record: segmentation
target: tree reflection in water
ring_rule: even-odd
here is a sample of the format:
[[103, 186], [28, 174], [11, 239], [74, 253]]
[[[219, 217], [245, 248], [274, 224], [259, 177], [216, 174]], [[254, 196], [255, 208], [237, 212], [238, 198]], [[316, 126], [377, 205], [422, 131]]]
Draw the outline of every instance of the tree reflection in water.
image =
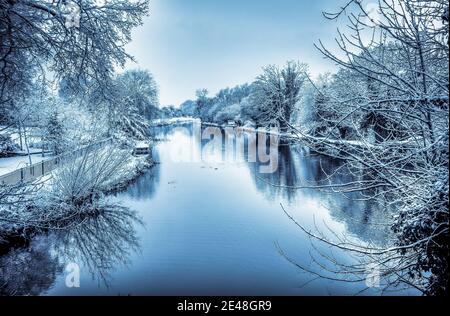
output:
[[249, 167], [253, 174], [256, 188], [265, 195], [267, 199], [272, 200], [280, 196], [291, 202], [294, 200], [298, 192], [299, 191], [291, 187], [297, 186], [299, 177], [297, 173], [298, 167], [297, 165], [298, 161], [295, 161], [296, 156], [294, 156], [288, 143], [280, 142], [278, 149], [278, 167], [274, 173], [259, 173], [259, 169], [262, 164], [259, 162], [253, 163], [249, 163]]
[[[297, 144], [290, 144], [286, 142], [280, 142], [279, 149], [278, 167], [276, 172], [267, 174], [259, 173], [260, 162], [249, 163], [248, 166], [252, 173], [255, 186], [268, 200], [274, 200], [280, 196], [289, 202], [293, 208], [297, 208], [301, 199], [310, 198], [320, 202], [321, 206], [329, 210], [330, 215], [335, 219], [345, 224], [349, 232], [360, 239], [381, 244], [388, 240], [389, 228], [384, 222], [386, 217], [387, 208], [380, 205], [374, 205], [358, 192], [350, 192], [345, 194], [334, 192], [328, 189], [316, 189], [312, 187], [349, 182], [356, 177], [342, 168], [342, 161], [313, 153], [307, 148]], [[300, 188], [303, 186], [310, 186], [311, 188]]]
[[139, 240], [136, 233], [136, 227], [143, 224], [136, 212], [117, 204], [107, 202], [102, 205], [97, 216], [86, 218], [82, 223], [75, 225], [70, 229], [54, 233], [55, 237], [54, 246], [57, 253], [67, 262], [73, 262], [82, 265], [88, 269], [92, 276], [108, 286], [109, 274], [117, 266], [129, 264], [129, 256], [134, 252], [138, 252], [140, 248]]
[[39, 295], [50, 289], [55, 282], [57, 275], [63, 272], [64, 265], [70, 262], [76, 263], [89, 271], [92, 277], [107, 286], [110, 278], [110, 272], [120, 266], [129, 264], [129, 257], [132, 253], [140, 251], [140, 245], [136, 230], [136, 226], [144, 224], [135, 212], [127, 208], [105, 200], [99, 204], [94, 216], [86, 217], [79, 222], [75, 222], [67, 229], [50, 232], [44, 236], [33, 237], [29, 244], [17, 249], [12, 249], [6, 254], [0, 257], [0, 295]]
[[49, 289], [54, 283], [58, 274], [63, 271], [63, 266], [55, 255], [52, 254], [51, 245], [46, 237], [38, 237], [30, 241], [29, 245], [15, 249], [11, 249], [8, 253], [0, 257], [0, 296], [7, 296], [15, 295], [19, 296], [38, 295]]
[[[155, 195], [160, 184], [160, 164], [155, 164], [127, 188], [126, 191], [129, 196], [136, 200], [147, 200], [152, 199]], [[157, 157], [158, 153], [155, 149], [152, 156]]]

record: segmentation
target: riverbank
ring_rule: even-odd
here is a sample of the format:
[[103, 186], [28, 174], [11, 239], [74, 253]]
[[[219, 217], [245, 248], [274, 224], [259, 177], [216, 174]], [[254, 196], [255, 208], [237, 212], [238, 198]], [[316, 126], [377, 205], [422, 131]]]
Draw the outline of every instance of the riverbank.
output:
[[[30, 159], [27, 154], [23, 155], [21, 154], [11, 155], [12, 156], [4, 157], [0, 158], [0, 177], [12, 172], [13, 172], [22, 168], [28, 167]], [[44, 155], [40, 152], [31, 154], [32, 156], [32, 164], [39, 163], [53, 158], [55, 157], [50, 153], [44, 153]]]
[[348, 155], [354, 150], [362, 150], [367, 151], [378, 150], [382, 150], [388, 147], [408, 146], [415, 147], [422, 140], [417, 138], [408, 140], [384, 142], [382, 146], [370, 140], [355, 140], [337, 139], [329, 137], [324, 137], [312, 135], [298, 126], [291, 126], [289, 132], [283, 132], [269, 127], [237, 126], [226, 124], [220, 124], [212, 122], [204, 122], [197, 118], [184, 118], [175, 118], [162, 120], [158, 120], [156, 126], [166, 126], [189, 123], [197, 123], [203, 126], [214, 127], [222, 129], [231, 128], [236, 131], [250, 133], [262, 133], [266, 135], [274, 135], [280, 137], [283, 141], [292, 142], [297, 142], [303, 145], [311, 148], [318, 153], [331, 157], [339, 157]]
[[[222, 128], [234, 128], [239, 131], [251, 133], [263, 133], [269, 135], [275, 135], [285, 140], [288, 140], [302, 142], [307, 146], [312, 146], [319, 148], [328, 148], [322, 146], [332, 146], [332, 149], [337, 150], [341, 147], [346, 149], [352, 147], [369, 150], [373, 150], [382, 149], [391, 146], [402, 146], [409, 145], [414, 146], [415, 143], [419, 143], [423, 140], [420, 138], [416, 138], [408, 140], [384, 142], [382, 146], [366, 141], [362, 141], [339, 139], [335, 139], [328, 137], [323, 137], [315, 136], [301, 130], [301, 128], [293, 125], [290, 132], [283, 132], [268, 128], [269, 127], [257, 127], [259, 128], [244, 126], [231, 126], [227, 124], [220, 124], [209, 122], [201, 122], [201, 125]], [[327, 155], [326, 151], [320, 153]]]
[[176, 118], [159, 119], [153, 120], [150, 125], [151, 126], [153, 127], [168, 126], [176, 124], [180, 124], [187, 123], [196, 122], [196, 121], [200, 122], [200, 120], [195, 118], [189, 117], [174, 117]]
[[[109, 157], [111, 153], [110, 148], [105, 148], [100, 152], [91, 153], [97, 160], [88, 160], [84, 158], [77, 158], [84, 164], [88, 161], [90, 165], [84, 170], [90, 174], [73, 179], [67, 176], [67, 170], [76, 170], [77, 176], [81, 169], [74, 168], [75, 162], [71, 165], [61, 167], [53, 172], [30, 183], [23, 183], [13, 186], [5, 186], [0, 189], [0, 195], [2, 199], [0, 207], [0, 252], [20, 243], [26, 243], [29, 238], [38, 233], [54, 229], [62, 229], [75, 223], [81, 221], [97, 212], [96, 206], [100, 200], [104, 200], [109, 195], [124, 190], [139, 177], [154, 165], [151, 155], [145, 156], [133, 156], [129, 150], [120, 150], [120, 158], [125, 158], [116, 171], [108, 170], [107, 161], [98, 160], [99, 156]], [[79, 192], [77, 186], [89, 188], [77, 196], [71, 191], [66, 191], [67, 187], [74, 188]], [[89, 187], [89, 177], [93, 177], [97, 182]], [[97, 166], [100, 171], [95, 174]], [[106, 170], [107, 174], [100, 174]]]

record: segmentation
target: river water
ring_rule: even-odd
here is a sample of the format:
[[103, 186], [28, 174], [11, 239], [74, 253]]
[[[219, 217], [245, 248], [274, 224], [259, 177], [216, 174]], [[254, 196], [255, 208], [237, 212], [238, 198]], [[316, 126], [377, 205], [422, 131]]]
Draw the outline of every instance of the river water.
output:
[[[126, 190], [111, 197], [111, 201], [121, 205], [122, 214], [109, 209], [102, 218], [85, 222], [65, 232], [56, 232], [34, 238], [27, 246], [13, 250], [0, 257], [0, 293], [43, 295], [353, 295], [365, 288], [365, 282], [343, 282], [317, 277], [301, 268], [325, 274], [327, 269], [336, 269], [334, 262], [353, 263], [355, 259], [347, 252], [334, 249], [311, 239], [287, 216], [282, 207], [299, 223], [306, 228], [333, 238], [334, 233], [364, 243], [384, 244], [390, 235], [382, 224], [386, 216], [383, 211], [368, 204], [337, 193], [333, 194], [315, 189], [301, 189], [287, 188], [301, 184], [322, 184], [328, 174], [339, 168], [339, 162], [316, 155], [298, 144], [280, 143], [277, 147], [277, 169], [271, 173], [260, 173], [261, 162], [248, 162], [245, 156], [223, 154], [226, 148], [202, 152], [208, 143], [197, 138], [195, 125], [159, 128], [153, 131], [159, 140], [152, 154], [159, 163], [143, 175]], [[77, 285], [70, 276], [77, 272], [78, 266], [80, 275], [79, 287], [69, 287], [67, 281], [69, 275], [69, 285]], [[377, 294], [376, 289], [369, 289], [363, 294]], [[180, 156], [189, 157], [195, 156], [201, 159], [179, 159]]]

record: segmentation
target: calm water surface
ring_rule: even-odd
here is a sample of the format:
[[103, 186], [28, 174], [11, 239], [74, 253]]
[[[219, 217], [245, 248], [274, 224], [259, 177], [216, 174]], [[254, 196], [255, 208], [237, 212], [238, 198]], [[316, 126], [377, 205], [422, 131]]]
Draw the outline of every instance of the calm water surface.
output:
[[[218, 152], [204, 153], [201, 162], [174, 161], [173, 157], [189, 148], [199, 153], [205, 144], [194, 137], [192, 126], [187, 125], [182, 128], [161, 128], [155, 131], [157, 137], [163, 140], [156, 146], [153, 156], [160, 163], [143, 175], [125, 191], [110, 198], [124, 207], [123, 212], [108, 211], [101, 217], [76, 226], [71, 230], [34, 238], [28, 246], [11, 251], [0, 258], [0, 293], [7, 291], [17, 294], [52, 295], [352, 295], [364, 288], [364, 283], [349, 283], [318, 279], [309, 283], [314, 277], [295, 266], [280, 254], [280, 250], [301, 265], [321, 272], [314, 260], [323, 261], [316, 249], [327, 255], [332, 255], [342, 263], [349, 263], [353, 260], [348, 253], [337, 252], [324, 245], [313, 243], [283, 212], [280, 203], [303, 225], [310, 229], [318, 229], [329, 235], [327, 228], [364, 242], [384, 243], [389, 236], [379, 224], [384, 218], [383, 211], [340, 195], [311, 190], [288, 189], [282, 186], [295, 186], [301, 182], [318, 183], [326, 177], [323, 171], [333, 171], [339, 164], [326, 158], [313, 155], [299, 145], [280, 144], [277, 172], [270, 174], [259, 174], [260, 163], [249, 163], [234, 157], [221, 161], [217, 159]], [[67, 274], [65, 267], [70, 263], [77, 263], [80, 267], [81, 279], [79, 288], [68, 288], [65, 282]]]

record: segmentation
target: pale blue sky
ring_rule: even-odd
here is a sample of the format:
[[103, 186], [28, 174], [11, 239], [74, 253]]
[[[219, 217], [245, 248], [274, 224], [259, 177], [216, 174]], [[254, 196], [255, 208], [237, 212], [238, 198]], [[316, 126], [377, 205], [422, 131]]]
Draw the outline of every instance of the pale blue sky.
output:
[[346, 0], [151, 0], [151, 9], [150, 16], [144, 20], [144, 25], [133, 31], [133, 41], [127, 47], [128, 52], [136, 58], [137, 64], [129, 64], [126, 68], [141, 68], [150, 70], [155, 76], [160, 88], [161, 105], [171, 104], [178, 105], [187, 99], [193, 99], [197, 88], [206, 88], [213, 94], [222, 88], [252, 81], [261, 71], [262, 67], [269, 64], [283, 64], [288, 60], [297, 60], [308, 63], [313, 75], [335, 69], [333, 63], [323, 58], [313, 45], [320, 39], [332, 43], [338, 25], [334, 22], [323, 19], [322, 10], [336, 10]]

